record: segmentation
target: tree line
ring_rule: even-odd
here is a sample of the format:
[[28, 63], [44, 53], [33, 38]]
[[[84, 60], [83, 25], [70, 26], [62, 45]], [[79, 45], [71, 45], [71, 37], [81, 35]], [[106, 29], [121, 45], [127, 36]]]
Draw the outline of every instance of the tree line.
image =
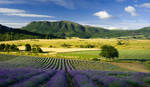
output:
[[18, 49], [17, 46], [13, 44], [12, 45], [6, 44], [0, 44], [0, 51], [8, 52], [11, 51], [19, 51], [19, 47]]
[[26, 44], [25, 47], [25, 51], [36, 53], [43, 53], [43, 51], [40, 47], [36, 45], [37, 46], [31, 46], [30, 44]]
[[[15, 52], [20, 51], [18, 47], [16, 46], [18, 45], [11, 44], [13, 45], [7, 44], [0, 44], [0, 51], [3, 52]], [[26, 44], [25, 47], [25, 51], [28, 52], [39, 53], [43, 53], [43, 50], [38, 46], [31, 46], [30, 44]]]

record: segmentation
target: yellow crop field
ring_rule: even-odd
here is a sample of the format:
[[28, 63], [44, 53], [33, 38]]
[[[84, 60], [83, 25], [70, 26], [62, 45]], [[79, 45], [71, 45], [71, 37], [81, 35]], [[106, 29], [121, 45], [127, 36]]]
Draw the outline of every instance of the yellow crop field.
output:
[[[20, 47], [26, 45], [24, 44], [38, 45], [43, 48], [89, 48], [84, 46], [89, 45], [93, 45], [94, 47], [92, 48], [98, 48], [98, 49], [103, 45], [112, 45], [119, 49], [150, 49], [150, 44], [149, 46], [150, 40], [126, 40], [110, 39], [48, 39], [50, 40], [46, 39], [37, 39], [31, 40], [33, 39], [30, 39], [26, 40], [22, 40], [10, 41], [6, 41], [0, 42], [0, 43], [13, 44], [20, 46]], [[118, 41], [121, 41], [125, 44], [123, 45], [118, 45], [117, 43]], [[69, 47], [63, 47], [64, 43], [65, 44], [69, 45]]]

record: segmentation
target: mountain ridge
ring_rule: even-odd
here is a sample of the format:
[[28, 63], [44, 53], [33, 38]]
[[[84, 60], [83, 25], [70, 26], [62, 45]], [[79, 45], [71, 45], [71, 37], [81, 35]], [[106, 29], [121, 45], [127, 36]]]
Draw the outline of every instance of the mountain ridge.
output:
[[83, 25], [76, 23], [68, 21], [57, 21], [53, 22], [45, 21], [36, 21], [32, 22], [26, 26], [21, 29], [29, 31], [32, 32], [34, 32], [42, 34], [54, 34], [55, 36], [72, 37], [89, 38], [112, 38], [126, 36], [132, 36], [134, 32], [134, 35], [141, 33], [142, 33], [142, 34], [147, 36], [148, 34], [146, 33], [150, 33], [150, 30], [146, 30], [149, 32], [145, 32], [147, 31], [143, 29], [135, 30], [111, 30], [99, 27], [95, 27], [87, 25]]
[[10, 28], [6, 26], [0, 24], [0, 41], [5, 40], [9, 40], [26, 39], [41, 39], [62, 38], [71, 37], [88, 38], [114, 38], [130, 36], [143, 35], [145, 37], [150, 37], [150, 27], [146, 27], [136, 30], [111, 30], [99, 27], [95, 27], [87, 25], [83, 25], [76, 23], [68, 21], [57, 21], [53, 22], [45, 21], [34, 21], [32, 22], [26, 26], [18, 29], [14, 28]]
[[33, 32], [31, 32], [24, 30], [12, 28], [7, 27], [0, 24], [0, 41], [16, 40], [23, 39], [42, 39], [47, 38], [45, 39], [55, 38], [59, 38], [50, 34], [48, 35], [40, 34]]

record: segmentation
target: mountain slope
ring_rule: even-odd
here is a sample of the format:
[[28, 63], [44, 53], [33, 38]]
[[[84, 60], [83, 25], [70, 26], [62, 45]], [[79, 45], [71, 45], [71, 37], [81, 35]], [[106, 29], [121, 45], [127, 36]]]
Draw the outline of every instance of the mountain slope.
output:
[[37, 21], [33, 22], [22, 28], [24, 30], [31, 31], [29, 32], [34, 32], [42, 34], [54, 34], [55, 36], [62, 37], [72, 37], [89, 38], [98, 38], [96, 37], [105, 38], [112, 38], [126, 36], [135, 36], [141, 34], [139, 35], [143, 35], [147, 37], [149, 37], [150, 36], [149, 32], [150, 34], [150, 27], [142, 28], [144, 29], [134, 30], [110, 30], [98, 27], [84, 26], [73, 22], [67, 21], [47, 22], [49, 21], [38, 21], [36, 22]]
[[51, 35], [45, 35], [32, 32], [26, 31], [27, 30], [15, 29], [11, 28], [1, 25], [0, 26], [0, 41], [14, 40], [23, 39], [33, 39], [38, 38], [36, 39], [49, 38], [57, 38], [55, 36]]
[[144, 28], [137, 30], [136, 29], [136, 33], [137, 33], [147, 36], [145, 37], [150, 37], [150, 27], [144, 27]]
[[44, 21], [40, 21], [38, 22], [33, 22], [28, 25], [27, 26], [22, 28], [24, 30], [31, 31], [29, 32], [34, 32], [42, 34], [53, 34], [57, 36], [73, 37], [88, 38], [93, 36], [93, 33], [101, 32], [105, 32], [110, 31], [105, 29], [99, 28], [98, 28], [83, 26], [79, 24], [67, 21], [52, 22]]
[[109, 30], [102, 28], [98, 27], [84, 26], [73, 22], [67, 21], [50, 22], [46, 21], [36, 21], [38, 22], [33, 22], [22, 28], [24, 30], [31, 31], [29, 32], [34, 32], [42, 34], [53, 34], [60, 37], [62, 36], [67, 37], [77, 37], [84, 38], [99, 37], [103, 38], [110, 37], [114, 37], [127, 36], [132, 35], [132, 32], [134, 31], [120, 30]]
[[46, 21], [35, 21], [20, 29], [14, 29], [4, 26], [0, 25], [0, 40], [10, 40], [27, 39], [32, 39], [37, 38], [35, 39], [52, 38], [59, 38], [72, 37], [89, 38], [110, 38], [123, 37], [130, 36], [135, 37], [137, 35], [142, 35], [146, 37], [150, 37], [150, 27], [146, 27], [138, 30], [110, 30], [98, 27], [84, 26], [73, 22], [67, 21], [50, 22]]

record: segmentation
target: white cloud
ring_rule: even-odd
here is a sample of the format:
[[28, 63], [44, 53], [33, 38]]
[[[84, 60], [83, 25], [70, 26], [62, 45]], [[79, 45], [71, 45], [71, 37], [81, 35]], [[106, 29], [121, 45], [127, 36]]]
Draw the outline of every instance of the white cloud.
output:
[[132, 6], [127, 6], [126, 8], [125, 6], [125, 11], [129, 13], [133, 16], [134, 16], [138, 15], [136, 13], [136, 9]]
[[140, 7], [150, 8], [150, 3], [143, 3], [145, 4], [141, 4]]
[[121, 28], [115, 27], [109, 26], [111, 27], [107, 27], [107, 29], [112, 30], [116, 30]]
[[15, 28], [20, 28], [27, 25], [29, 23], [19, 23], [15, 22], [17, 23], [8, 22], [4, 23], [5, 22], [0, 22], [0, 24], [10, 27]]
[[52, 16], [43, 15], [33, 14], [20, 13], [15, 14], [17, 13], [14, 13], [10, 14], [5, 14], [9, 16], [14, 16], [27, 17], [34, 17], [45, 18], [43, 17], [47, 18], [51, 18]]
[[108, 19], [113, 17], [107, 12], [105, 11], [100, 11], [95, 13], [94, 12], [94, 16], [97, 16], [101, 19]]
[[16, 9], [3, 8], [0, 8], [0, 13], [5, 13], [3, 14], [7, 13], [5, 14], [9, 13], [7, 14], [16, 13], [25, 13], [25, 11], [24, 10]]
[[25, 10], [16, 9], [4, 8], [0, 8], [0, 13], [4, 15], [10, 16], [14, 16], [27, 17], [36, 17], [47, 18], [51, 18], [53, 16], [43, 15], [35, 14], [31, 14], [27, 13]]
[[110, 30], [121, 30], [119, 29], [124, 30], [128, 30], [130, 28], [126, 27], [121, 26], [123, 27], [119, 26], [111, 25], [110, 24], [106, 25], [107, 24], [103, 25], [96, 24], [92, 24], [80, 23], [83, 25], [95, 27], [99, 27], [104, 28]]
[[61, 21], [59, 20], [37, 20], [23, 21], [18, 21], [14, 20], [16, 21], [8, 20], [0, 20], [0, 24], [10, 27], [15, 28], [20, 28], [25, 26], [33, 21], [47, 21], [52, 22]]

